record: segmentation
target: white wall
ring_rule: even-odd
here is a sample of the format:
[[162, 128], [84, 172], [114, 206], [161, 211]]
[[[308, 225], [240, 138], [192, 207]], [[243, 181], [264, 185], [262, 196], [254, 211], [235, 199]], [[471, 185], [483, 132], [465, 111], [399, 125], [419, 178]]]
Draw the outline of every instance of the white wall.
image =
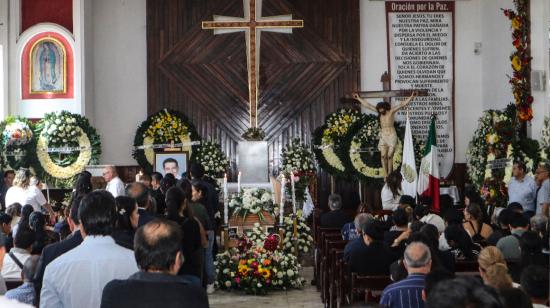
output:
[[7, 64], [9, 60], [8, 59], [8, 49], [9, 51], [8, 42], [9, 42], [8, 35], [8, 11], [9, 13], [8, 4], [8, 0], [0, 0], [0, 119], [3, 119], [8, 112], [8, 68]]
[[534, 117], [531, 123], [530, 131], [533, 138], [539, 140], [544, 118], [544, 115], [550, 116], [550, 84], [547, 79], [550, 77], [549, 48], [549, 35], [548, 31], [550, 24], [550, 0], [538, 0], [531, 3], [538, 3], [538, 6], [532, 5], [531, 10], [531, 37], [532, 43], [531, 50], [533, 58], [532, 65], [532, 70], [541, 70], [546, 72], [546, 91], [533, 91], [534, 102], [533, 107]]
[[[501, 8], [512, 8], [512, 0], [469, 0], [471, 1], [455, 1], [455, 149], [455, 162], [462, 163], [466, 161], [466, 153], [469, 141], [477, 125], [477, 121], [482, 111], [491, 108], [503, 109], [513, 99], [507, 77], [511, 72], [509, 56], [513, 50], [511, 39], [510, 23], [502, 13]], [[361, 90], [376, 90], [381, 89], [380, 77], [383, 72], [388, 70], [387, 61], [385, 5], [383, 1], [361, 0]], [[532, 1], [533, 51], [533, 69], [541, 69], [548, 70], [548, 12], [549, 0]], [[543, 114], [548, 114], [548, 92], [534, 92], [537, 104], [534, 108], [537, 117], [532, 123], [540, 132]], [[476, 42], [482, 43], [481, 55], [474, 55], [474, 46]], [[533, 137], [538, 138], [536, 134], [533, 129]]]
[[103, 153], [101, 159], [101, 163], [110, 163], [120, 165], [136, 165], [131, 155], [133, 140], [136, 128], [146, 118], [147, 100], [146, 37], [146, 0], [93, 0], [92, 7], [93, 31], [92, 42], [87, 42], [87, 46], [93, 50], [94, 123], [101, 136]]

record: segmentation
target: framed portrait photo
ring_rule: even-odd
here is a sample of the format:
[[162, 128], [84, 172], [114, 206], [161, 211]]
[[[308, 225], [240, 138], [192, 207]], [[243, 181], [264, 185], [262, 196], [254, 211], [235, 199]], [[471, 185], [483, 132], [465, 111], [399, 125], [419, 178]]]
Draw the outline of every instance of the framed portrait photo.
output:
[[164, 177], [167, 173], [171, 173], [177, 178], [175, 179], [180, 179], [183, 173], [186, 173], [187, 171], [190, 156], [188, 151], [184, 151], [180, 152], [155, 152], [155, 160], [154, 171], [161, 173]]

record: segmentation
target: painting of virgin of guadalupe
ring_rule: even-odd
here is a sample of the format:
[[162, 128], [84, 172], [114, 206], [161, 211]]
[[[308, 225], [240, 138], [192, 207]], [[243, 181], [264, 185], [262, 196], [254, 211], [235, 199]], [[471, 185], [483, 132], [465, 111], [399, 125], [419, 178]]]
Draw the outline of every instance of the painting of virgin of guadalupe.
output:
[[63, 45], [55, 39], [51, 38], [45, 38], [36, 42], [32, 48], [30, 54], [30, 90], [31, 94], [48, 92], [53, 93], [66, 93], [66, 53]]

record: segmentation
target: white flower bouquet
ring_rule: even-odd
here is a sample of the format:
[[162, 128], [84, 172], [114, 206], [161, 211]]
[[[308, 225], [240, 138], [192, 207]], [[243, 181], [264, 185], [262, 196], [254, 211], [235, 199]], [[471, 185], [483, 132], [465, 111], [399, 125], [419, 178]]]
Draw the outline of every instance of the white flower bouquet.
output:
[[199, 147], [198, 147], [197, 151], [193, 153], [193, 159], [196, 159], [197, 162], [203, 166], [207, 175], [213, 178], [221, 177], [228, 167], [229, 162], [225, 154], [222, 150], [220, 145], [214, 142], [210, 141], [203, 141]]
[[232, 214], [230, 215], [240, 216], [244, 218], [249, 214], [255, 214], [259, 216], [261, 220], [265, 219], [262, 211], [266, 211], [272, 215], [274, 215], [274, 210], [273, 197], [271, 192], [267, 190], [259, 188], [244, 188], [238, 193], [233, 195], [229, 203], [229, 207]]

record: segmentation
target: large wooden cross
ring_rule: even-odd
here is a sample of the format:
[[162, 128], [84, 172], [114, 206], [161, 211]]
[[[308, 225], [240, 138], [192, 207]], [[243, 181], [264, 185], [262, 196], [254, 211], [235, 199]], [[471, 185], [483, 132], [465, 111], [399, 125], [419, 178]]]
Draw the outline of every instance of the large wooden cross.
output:
[[260, 58], [260, 39], [261, 31], [266, 31], [284, 33], [292, 33], [292, 28], [302, 28], [304, 23], [303, 20], [293, 20], [291, 15], [285, 15], [266, 17], [262, 17], [262, 0], [243, 0], [244, 14], [244, 18], [236, 17], [214, 15], [214, 21], [202, 21], [202, 29], [213, 29], [215, 34], [222, 34], [236, 32], [245, 32], [246, 36], [247, 60], [249, 99], [249, 105], [250, 127], [255, 128], [258, 126], [257, 119]]

